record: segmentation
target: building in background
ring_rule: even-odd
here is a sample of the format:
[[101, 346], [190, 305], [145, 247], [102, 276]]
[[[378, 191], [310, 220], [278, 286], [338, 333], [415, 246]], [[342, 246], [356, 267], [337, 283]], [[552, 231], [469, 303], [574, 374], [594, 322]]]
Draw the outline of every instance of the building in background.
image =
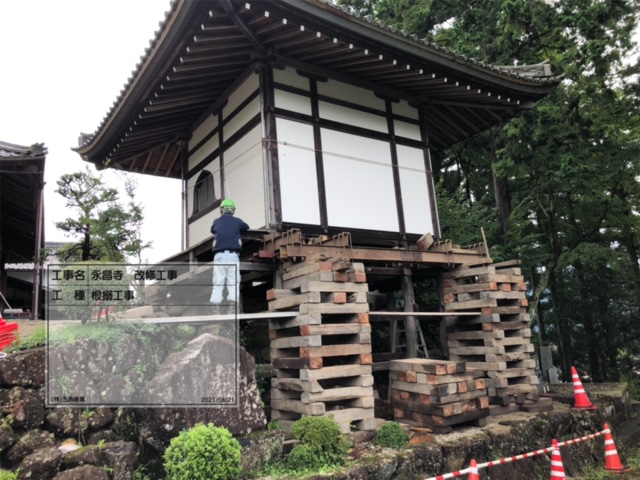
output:
[[44, 212], [43, 197], [45, 161], [47, 150], [43, 143], [27, 146], [16, 145], [0, 141], [0, 294], [0, 306], [7, 317], [21, 317], [42, 318], [42, 278], [38, 263], [44, 243]]

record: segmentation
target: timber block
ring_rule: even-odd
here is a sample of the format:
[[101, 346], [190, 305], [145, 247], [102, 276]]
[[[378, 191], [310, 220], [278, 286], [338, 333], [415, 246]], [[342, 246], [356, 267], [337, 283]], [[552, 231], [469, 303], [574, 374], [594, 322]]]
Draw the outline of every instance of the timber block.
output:
[[425, 373], [435, 375], [442, 375], [458, 373], [464, 373], [466, 370], [466, 365], [462, 362], [414, 358], [412, 359], [406, 359], [392, 360], [390, 363], [390, 370], [395, 371], [411, 371]]
[[537, 401], [527, 400], [520, 406], [520, 410], [524, 412], [531, 412], [535, 413], [549, 411], [553, 411], [553, 403], [551, 398], [539, 398]]

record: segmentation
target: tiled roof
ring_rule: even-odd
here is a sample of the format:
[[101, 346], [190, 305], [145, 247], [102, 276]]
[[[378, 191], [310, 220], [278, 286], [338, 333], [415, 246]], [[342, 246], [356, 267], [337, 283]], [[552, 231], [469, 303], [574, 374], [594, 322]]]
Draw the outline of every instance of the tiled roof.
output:
[[47, 154], [47, 149], [44, 145], [44, 143], [37, 143], [30, 146], [23, 146], [0, 141], [0, 158], [24, 159], [41, 157]]
[[[177, 142], [207, 108], [214, 104], [232, 83], [255, 59], [254, 53], [262, 53], [304, 69], [308, 65], [374, 86], [380, 93], [414, 102], [428, 100], [430, 111], [429, 123], [431, 147], [435, 150], [441, 149], [513, 116], [547, 94], [560, 79], [551, 75], [548, 64], [527, 67], [493, 66], [459, 54], [366, 16], [362, 18], [357, 11], [345, 6], [338, 7], [330, 0], [236, 0], [204, 1], [174, 0], [154, 36], [124, 86], [93, 134], [80, 134], [78, 153], [101, 168], [106, 162], [114, 162], [131, 171], [180, 178]], [[473, 112], [470, 122], [465, 118], [471, 105]], [[228, 50], [231, 42], [238, 48]]]
[[490, 71], [499, 72], [513, 78], [526, 79], [535, 83], [546, 84], [555, 84], [562, 77], [552, 76], [548, 69], [541, 69], [539, 74], [532, 76], [525, 73], [517, 67], [507, 66], [498, 66], [485, 63], [468, 56], [459, 54], [449, 48], [440, 46], [403, 29], [399, 29], [393, 25], [387, 25], [382, 21], [375, 20], [371, 15], [361, 16], [356, 8], [345, 5], [337, 5], [331, 0], [315, 0], [349, 15], [357, 19], [361, 19], [374, 26], [380, 29], [403, 38], [412, 40], [421, 46], [425, 46], [435, 52], [439, 52], [458, 62], [486, 69]]

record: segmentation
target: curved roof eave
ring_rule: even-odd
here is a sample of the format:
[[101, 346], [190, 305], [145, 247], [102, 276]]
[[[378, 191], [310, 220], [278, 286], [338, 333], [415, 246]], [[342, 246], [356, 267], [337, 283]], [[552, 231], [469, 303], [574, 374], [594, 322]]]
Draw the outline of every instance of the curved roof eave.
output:
[[[384, 49], [396, 52], [406, 58], [429, 63], [443, 70], [533, 98], [542, 98], [558, 84], [560, 77], [529, 77], [506, 71], [500, 67], [487, 65], [407, 34], [374, 22], [370, 19], [365, 20], [323, 0], [254, 0], [255, 2], [285, 9], [329, 26], [334, 29]], [[135, 120], [136, 111], [171, 63], [173, 56], [189, 38], [186, 34], [200, 14], [211, 6], [207, 1], [174, 0], [159, 29], [124, 87], [93, 135], [81, 135], [85, 142], [73, 149], [85, 159], [94, 163], [107, 156], [107, 152], [114, 144], [113, 138], [119, 138], [125, 128]], [[237, 4], [237, 0], [228, 0]]]
[[426, 60], [444, 69], [449, 69], [461, 75], [470, 75], [481, 81], [498, 85], [504, 88], [511, 88], [518, 92], [536, 96], [543, 96], [553, 89], [561, 79], [560, 77], [546, 77], [542, 79], [535, 79], [508, 72], [459, 54], [447, 49], [410, 35], [406, 32], [399, 32], [392, 27], [386, 27], [360, 18], [323, 0], [277, 0], [293, 9], [319, 16], [315, 11], [321, 10], [320, 16], [340, 29], [349, 31], [355, 35], [374, 43], [381, 44], [381, 39], [375, 37], [381, 34], [385, 36], [383, 44], [418, 59]]
[[165, 18], [160, 24], [160, 28], [156, 33], [156, 37], [150, 41], [150, 45], [143, 56], [117, 98], [90, 140], [81, 146], [73, 149], [84, 158], [91, 161], [87, 156], [91, 152], [99, 152], [107, 147], [106, 143], [112, 140], [104, 137], [110, 126], [126, 121], [133, 113], [147, 93], [151, 85], [156, 79], [158, 74], [162, 74], [166, 67], [166, 53], [173, 51], [181, 39], [183, 31], [191, 27], [190, 21], [195, 13], [201, 10], [205, 2], [185, 0], [174, 0], [171, 4], [171, 9], [165, 14]]

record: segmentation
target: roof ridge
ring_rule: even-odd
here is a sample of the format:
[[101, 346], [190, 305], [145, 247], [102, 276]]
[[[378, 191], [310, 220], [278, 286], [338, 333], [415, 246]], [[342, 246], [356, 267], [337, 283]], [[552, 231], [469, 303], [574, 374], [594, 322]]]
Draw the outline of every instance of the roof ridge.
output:
[[20, 145], [7, 142], [0, 140], [0, 151], [6, 152], [12, 155], [2, 155], [6, 157], [8, 156], [17, 157], [36, 157], [45, 155], [48, 153], [47, 148], [44, 143], [35, 143], [31, 145], [27, 146]]

